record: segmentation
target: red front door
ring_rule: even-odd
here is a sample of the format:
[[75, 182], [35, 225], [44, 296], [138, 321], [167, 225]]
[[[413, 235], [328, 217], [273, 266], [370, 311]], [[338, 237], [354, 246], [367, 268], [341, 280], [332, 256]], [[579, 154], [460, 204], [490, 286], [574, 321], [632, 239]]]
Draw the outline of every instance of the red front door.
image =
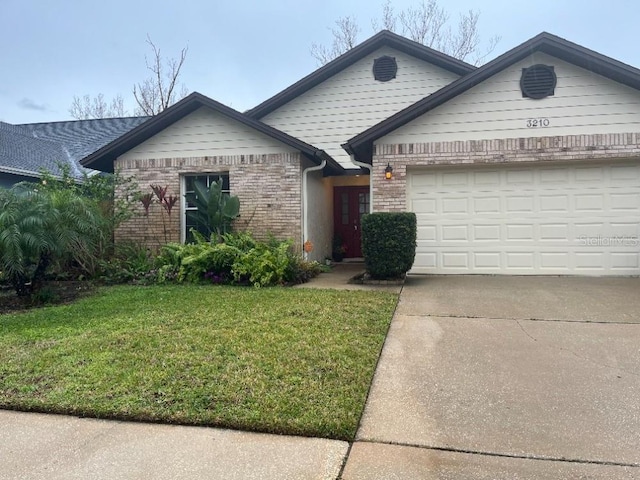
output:
[[334, 236], [341, 238], [345, 248], [344, 257], [362, 257], [361, 242], [361, 218], [363, 214], [369, 213], [370, 201], [369, 187], [334, 187]]

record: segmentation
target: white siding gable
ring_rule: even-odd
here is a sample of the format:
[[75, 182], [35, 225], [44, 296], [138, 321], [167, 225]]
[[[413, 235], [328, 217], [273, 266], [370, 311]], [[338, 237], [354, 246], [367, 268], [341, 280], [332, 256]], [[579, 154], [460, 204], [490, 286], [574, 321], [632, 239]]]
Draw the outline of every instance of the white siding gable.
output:
[[[492, 139], [636, 132], [640, 131], [640, 92], [636, 90], [541, 52], [536, 52], [526, 59], [511, 66], [442, 105], [428, 112], [376, 141], [375, 145], [390, 144], [423, 143]], [[537, 64], [554, 65], [557, 81], [554, 95], [538, 100], [523, 98], [520, 88], [520, 80], [522, 69]], [[528, 127], [528, 120], [543, 119], [542, 125], [548, 122], [548, 126]]]
[[[291, 135], [324, 150], [346, 168], [355, 168], [340, 145], [359, 133], [457, 79], [458, 75], [388, 47], [383, 47], [367, 56], [262, 118], [262, 121]], [[383, 55], [395, 56], [398, 67], [396, 78], [386, 82], [375, 81], [372, 71], [373, 60]]]
[[173, 158], [252, 154], [289, 153], [297, 150], [251, 128], [206, 107], [201, 107], [119, 157], [120, 159], [129, 160], [160, 158]]

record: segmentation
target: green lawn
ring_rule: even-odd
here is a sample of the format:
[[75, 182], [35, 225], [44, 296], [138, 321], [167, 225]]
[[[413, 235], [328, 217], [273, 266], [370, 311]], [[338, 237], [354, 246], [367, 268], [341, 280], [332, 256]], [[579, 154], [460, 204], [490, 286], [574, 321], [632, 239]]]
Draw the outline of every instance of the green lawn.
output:
[[44, 308], [23, 313], [0, 315], [0, 408], [77, 414], [101, 418], [130, 419], [216, 426], [278, 433], [353, 439], [375, 367], [398, 295], [376, 292], [273, 288], [261, 289], [190, 285], [141, 287], [125, 286], [106, 288], [71, 305]]

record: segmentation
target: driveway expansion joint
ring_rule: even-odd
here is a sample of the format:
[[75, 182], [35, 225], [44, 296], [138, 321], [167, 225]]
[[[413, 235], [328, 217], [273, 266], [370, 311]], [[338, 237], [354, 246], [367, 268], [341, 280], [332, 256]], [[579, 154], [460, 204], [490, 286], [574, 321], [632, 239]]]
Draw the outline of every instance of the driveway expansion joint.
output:
[[441, 447], [435, 446], [400, 442], [359, 439], [355, 442], [385, 445], [408, 447], [445, 452], [458, 453], [495, 457], [543, 461], [583, 464], [621, 467], [636, 468], [640, 468], [640, 463], [630, 463], [600, 460], [589, 460], [576, 458], [556, 457], [521, 454], [523, 455], [506, 453], [485, 451], [479, 451], [467, 449], [462, 449], [450, 447]]
[[425, 318], [425, 317], [436, 318], [469, 319], [476, 320], [500, 320], [523, 321], [559, 323], [582, 324], [622, 325], [633, 325], [640, 326], [640, 320], [631, 322], [625, 321], [612, 321], [590, 320], [571, 320], [567, 319], [533, 318], [500, 317], [492, 317], [467, 315], [427, 313], [421, 315], [413, 314], [402, 314], [406, 317]]

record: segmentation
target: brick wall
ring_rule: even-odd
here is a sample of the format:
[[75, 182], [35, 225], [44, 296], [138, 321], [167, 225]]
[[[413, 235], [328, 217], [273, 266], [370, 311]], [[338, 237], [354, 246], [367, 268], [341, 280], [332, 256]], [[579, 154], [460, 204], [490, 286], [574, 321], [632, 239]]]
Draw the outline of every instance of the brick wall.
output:
[[[446, 165], [469, 165], [555, 162], [569, 163], [595, 159], [615, 159], [640, 158], [640, 132], [619, 134], [579, 135], [488, 140], [379, 145], [374, 146], [372, 178], [374, 198], [374, 211], [406, 211], [406, 189], [407, 167]], [[393, 168], [393, 180], [385, 180], [384, 172], [388, 162]]]
[[169, 187], [168, 193], [180, 197], [169, 218], [157, 201], [151, 206], [149, 216], [144, 216], [142, 204], [137, 201], [135, 215], [116, 230], [116, 241], [130, 240], [142, 243], [151, 248], [157, 248], [165, 242], [165, 228], [167, 241], [180, 241], [181, 215], [180, 202], [184, 202], [180, 188], [180, 175], [229, 172], [231, 194], [239, 196], [241, 208], [240, 216], [235, 223], [235, 229], [251, 231], [257, 238], [266, 238], [269, 233], [278, 238], [292, 238], [300, 249], [301, 223], [301, 161], [299, 153], [177, 158], [138, 160], [117, 160], [115, 166], [124, 177], [133, 176], [142, 192], [151, 191], [148, 185], [155, 184]]

